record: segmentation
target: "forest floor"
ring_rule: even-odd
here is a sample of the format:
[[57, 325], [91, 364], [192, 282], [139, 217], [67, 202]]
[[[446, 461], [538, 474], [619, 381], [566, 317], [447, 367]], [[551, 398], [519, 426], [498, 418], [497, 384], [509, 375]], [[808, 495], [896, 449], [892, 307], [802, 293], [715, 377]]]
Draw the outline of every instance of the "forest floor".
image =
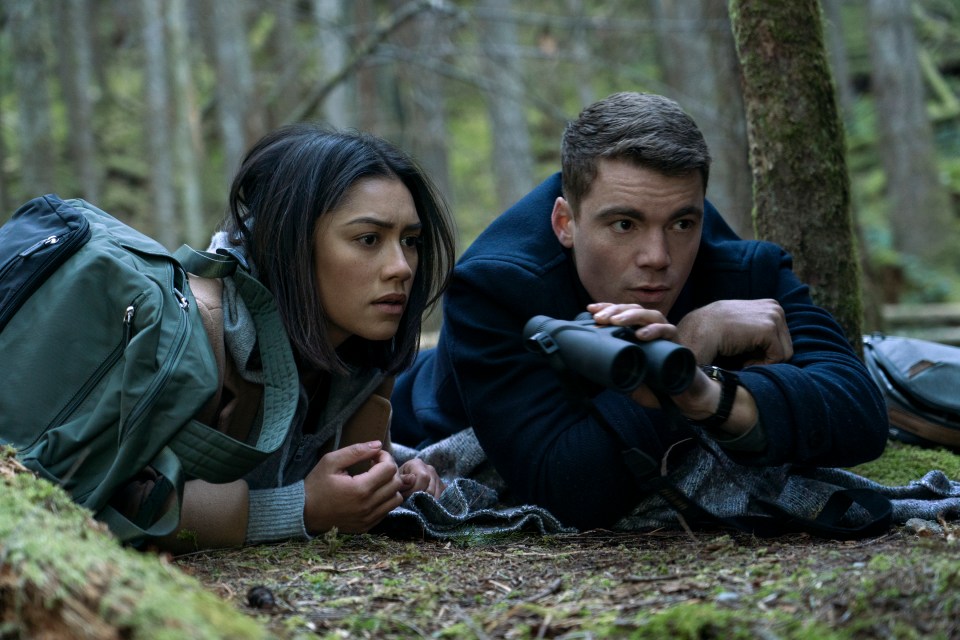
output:
[[482, 540], [405, 542], [372, 536], [338, 536], [302, 543], [189, 556], [175, 563], [213, 591], [257, 618], [278, 638], [621, 638], [960, 638], [960, 553], [952, 533], [923, 536], [898, 530], [883, 537], [853, 542], [834, 542], [795, 536], [764, 540], [742, 535], [676, 533], [623, 534], [600, 531], [546, 538], [534, 536]]
[[[960, 638], [960, 524], [940, 522], [909, 528], [899, 527], [878, 538], [841, 542], [794, 535], [763, 539], [739, 533], [664, 531], [645, 533], [588, 532], [558, 536], [516, 535], [493, 537], [464, 537], [449, 541], [405, 541], [370, 535], [350, 536], [333, 533], [310, 541], [181, 556], [173, 562], [202, 584], [261, 622], [278, 638], [623, 638]], [[916, 469], [935, 468], [926, 450], [894, 445], [886, 459], [895, 461], [898, 473], [917, 479]], [[938, 466], [957, 479], [960, 456], [943, 453]], [[888, 477], [891, 465], [870, 474], [880, 481]]]

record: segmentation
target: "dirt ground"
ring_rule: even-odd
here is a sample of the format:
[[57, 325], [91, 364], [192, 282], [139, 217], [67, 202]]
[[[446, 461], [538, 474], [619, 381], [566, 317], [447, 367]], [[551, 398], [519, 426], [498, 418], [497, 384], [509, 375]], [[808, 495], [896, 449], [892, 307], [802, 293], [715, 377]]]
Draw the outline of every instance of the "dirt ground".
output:
[[290, 543], [253, 549], [197, 554], [176, 559], [177, 565], [240, 609], [262, 620], [278, 638], [350, 637], [389, 638], [765, 638], [960, 638], [960, 550], [950, 526], [940, 531], [898, 529], [882, 537], [850, 542], [827, 541], [802, 535], [765, 539], [738, 534], [662, 531], [643, 534], [599, 531], [552, 537], [525, 535], [496, 538], [467, 538], [454, 541], [402, 541], [373, 536], [328, 536], [306, 543]]

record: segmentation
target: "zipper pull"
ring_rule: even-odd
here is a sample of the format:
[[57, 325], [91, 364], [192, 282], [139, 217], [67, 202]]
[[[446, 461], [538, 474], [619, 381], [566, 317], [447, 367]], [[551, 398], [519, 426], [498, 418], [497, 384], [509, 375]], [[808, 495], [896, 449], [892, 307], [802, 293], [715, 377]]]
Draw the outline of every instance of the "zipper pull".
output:
[[189, 301], [182, 292], [175, 288], [174, 287], [173, 291], [178, 300], [179, 305], [181, 309], [185, 310], [189, 308]]
[[56, 244], [61, 240], [57, 235], [52, 235], [36, 243], [19, 253], [19, 257], [24, 258], [48, 246]]
[[128, 344], [130, 340], [132, 329], [132, 322], [135, 312], [135, 307], [132, 304], [125, 309], [123, 320], [123, 325], [124, 343]]

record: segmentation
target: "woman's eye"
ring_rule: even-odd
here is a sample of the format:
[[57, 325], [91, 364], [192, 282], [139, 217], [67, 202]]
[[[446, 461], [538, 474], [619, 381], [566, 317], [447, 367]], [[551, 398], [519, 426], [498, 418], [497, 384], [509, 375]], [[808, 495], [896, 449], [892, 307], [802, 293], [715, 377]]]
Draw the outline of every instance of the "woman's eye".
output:
[[421, 242], [421, 238], [418, 236], [408, 236], [403, 238], [401, 242], [405, 247], [410, 248], [415, 248], [420, 246]]
[[361, 244], [365, 246], [373, 246], [377, 243], [378, 237], [374, 234], [367, 234], [362, 236], [358, 239]]

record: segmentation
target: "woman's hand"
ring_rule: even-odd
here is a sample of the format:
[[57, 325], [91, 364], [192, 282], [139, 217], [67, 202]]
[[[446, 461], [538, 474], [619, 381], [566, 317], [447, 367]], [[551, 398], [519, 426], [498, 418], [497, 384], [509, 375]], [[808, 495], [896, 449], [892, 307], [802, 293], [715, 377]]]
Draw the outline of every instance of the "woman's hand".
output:
[[[343, 533], [363, 533], [375, 526], [393, 509], [402, 503], [401, 491], [405, 485], [400, 476], [397, 465], [391, 455], [383, 450], [381, 441], [372, 441], [353, 445], [324, 454], [305, 479], [304, 522], [307, 530], [312, 536], [335, 527]], [[353, 465], [367, 460], [372, 463], [369, 471], [352, 476], [346, 470]]]
[[414, 458], [404, 463], [399, 470], [403, 486], [400, 492], [404, 500], [417, 491], [425, 491], [437, 499], [442, 494], [446, 487], [433, 466], [426, 463], [422, 459]]

